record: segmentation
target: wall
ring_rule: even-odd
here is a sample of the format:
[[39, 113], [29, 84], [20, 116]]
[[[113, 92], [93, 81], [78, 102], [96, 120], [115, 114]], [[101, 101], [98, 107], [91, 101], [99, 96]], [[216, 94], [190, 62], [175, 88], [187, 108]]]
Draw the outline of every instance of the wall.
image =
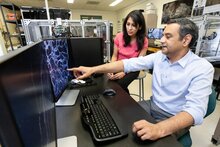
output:
[[2, 35], [2, 30], [0, 30], [0, 43], [1, 41], [0, 46], [0, 56], [5, 55], [7, 53], [4, 43], [5, 42]]
[[113, 35], [117, 34], [117, 32], [120, 32], [122, 28], [122, 18], [123, 18], [131, 11], [135, 9], [143, 9], [145, 10], [147, 2], [148, 3], [153, 3], [157, 9], [158, 19], [158, 27], [161, 27], [160, 23], [161, 21], [162, 12], [163, 4], [166, 3], [174, 1], [175, 0], [163, 0], [163, 2], [160, 1], [162, 0], [140, 0], [140, 1], [126, 8], [122, 9], [123, 10], [116, 12], [118, 11], [113, 12], [109, 11], [101, 11], [89, 10], [71, 9], [72, 14], [72, 18], [71, 19], [75, 20], [79, 20], [80, 19], [80, 15], [101, 15], [103, 20], [108, 20], [113, 23]]
[[87, 10], [71, 10], [72, 15], [72, 19], [75, 20], [80, 20], [80, 15], [93, 15], [102, 16], [102, 20], [107, 20], [113, 23], [113, 34], [115, 35], [117, 32], [117, 17], [116, 13], [118, 12], [105, 11], [101, 11]]
[[73, 9], [71, 10], [72, 14], [72, 19], [78, 20], [80, 19], [80, 15], [101, 15], [103, 20], [108, 20], [113, 23], [113, 35], [117, 34], [118, 31], [119, 33], [122, 29], [122, 19], [131, 11], [135, 9], [146, 9], [146, 4], [149, 3], [153, 3], [155, 6], [157, 10], [158, 18], [157, 22], [158, 22], [157, 28], [158, 27], [163, 27], [163, 25], [161, 25], [161, 18], [162, 14], [163, 4], [174, 1], [176, 0], [164, 0], [162, 3], [161, 0], [140, 0], [140, 1], [132, 5], [121, 10], [116, 12], [107, 11], [103, 11], [85, 10], [78, 10], [80, 9], [73, 10]]
[[163, 4], [168, 3], [176, 0], [162, 0], [164, 1], [158, 0], [140, 0], [140, 1], [130, 6], [123, 9], [116, 14], [118, 14], [117, 21], [121, 23], [123, 18], [126, 17], [127, 14], [131, 11], [137, 9], [141, 9], [146, 10], [146, 4], [149, 3], [153, 3], [157, 10], [156, 11], [158, 16], [157, 23], [157, 27], [164, 27], [164, 25], [161, 25], [161, 20], [162, 14]]

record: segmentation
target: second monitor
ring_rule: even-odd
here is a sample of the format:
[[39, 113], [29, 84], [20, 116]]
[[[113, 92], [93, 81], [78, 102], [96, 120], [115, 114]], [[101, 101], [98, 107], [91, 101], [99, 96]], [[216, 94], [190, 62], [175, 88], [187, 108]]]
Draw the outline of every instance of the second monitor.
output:
[[103, 50], [104, 50], [103, 45], [103, 39], [101, 38], [71, 38], [70, 37], [68, 45], [69, 43], [70, 55], [71, 53], [70, 58], [71, 63], [70, 63], [72, 67], [85, 66], [94, 66], [99, 65], [104, 63], [104, 59]]
[[163, 35], [163, 30], [165, 29], [161, 28], [149, 28], [147, 34], [148, 38], [151, 39], [161, 39]]
[[149, 28], [147, 32], [147, 37], [149, 40], [149, 46], [152, 47], [160, 47], [161, 46], [160, 39], [161, 39], [163, 35], [163, 30], [165, 29], [161, 28]]

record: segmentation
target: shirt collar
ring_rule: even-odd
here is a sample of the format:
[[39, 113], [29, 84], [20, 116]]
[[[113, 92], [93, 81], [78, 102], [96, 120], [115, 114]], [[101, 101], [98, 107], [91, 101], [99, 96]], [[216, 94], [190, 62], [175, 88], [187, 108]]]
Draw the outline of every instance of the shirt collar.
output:
[[[173, 64], [178, 64], [184, 68], [189, 60], [192, 54], [192, 52], [193, 51], [189, 50], [186, 55], [176, 62]], [[166, 55], [163, 55], [162, 60], [162, 62], [166, 61], [169, 62], [169, 60]]]
[[190, 50], [189, 50], [186, 55], [179, 60], [178, 63], [184, 68], [190, 59], [191, 55], [192, 55], [192, 51]]

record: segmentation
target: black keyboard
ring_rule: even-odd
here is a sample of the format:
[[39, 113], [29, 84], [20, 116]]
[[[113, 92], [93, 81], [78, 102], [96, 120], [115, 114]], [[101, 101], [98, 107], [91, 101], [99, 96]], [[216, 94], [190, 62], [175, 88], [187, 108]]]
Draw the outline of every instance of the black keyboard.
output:
[[112, 140], [121, 138], [128, 135], [127, 130], [128, 129], [122, 128], [123, 124], [117, 124], [110, 113], [109, 112], [106, 107], [103, 103], [100, 98], [100, 95], [88, 95], [86, 96], [82, 96], [81, 101], [81, 105], [82, 117], [82, 121], [89, 129], [92, 137], [95, 142], [101, 142], [112, 141]]

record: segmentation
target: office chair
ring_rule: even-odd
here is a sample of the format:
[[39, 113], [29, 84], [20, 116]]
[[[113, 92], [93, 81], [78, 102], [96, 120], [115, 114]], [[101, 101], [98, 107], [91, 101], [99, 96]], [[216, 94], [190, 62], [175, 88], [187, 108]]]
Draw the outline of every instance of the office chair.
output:
[[139, 101], [144, 100], [144, 79], [146, 76], [146, 72], [142, 70], [141, 70], [138, 76], [135, 80], [139, 80], [139, 94], [129, 94], [131, 95], [138, 96], [139, 97]]
[[216, 93], [217, 91], [216, 100], [219, 100], [220, 102], [220, 99], [218, 99], [220, 92], [220, 77], [219, 75], [219, 80], [218, 78], [215, 88]]
[[[212, 88], [212, 92], [209, 97], [209, 99], [208, 106], [206, 114], [204, 118], [205, 118], [211, 114], [214, 110], [216, 105], [216, 92], [214, 88]], [[191, 147], [192, 145], [192, 141], [190, 136], [190, 132], [188, 131], [187, 133], [178, 139], [178, 140], [183, 146], [184, 147]]]

